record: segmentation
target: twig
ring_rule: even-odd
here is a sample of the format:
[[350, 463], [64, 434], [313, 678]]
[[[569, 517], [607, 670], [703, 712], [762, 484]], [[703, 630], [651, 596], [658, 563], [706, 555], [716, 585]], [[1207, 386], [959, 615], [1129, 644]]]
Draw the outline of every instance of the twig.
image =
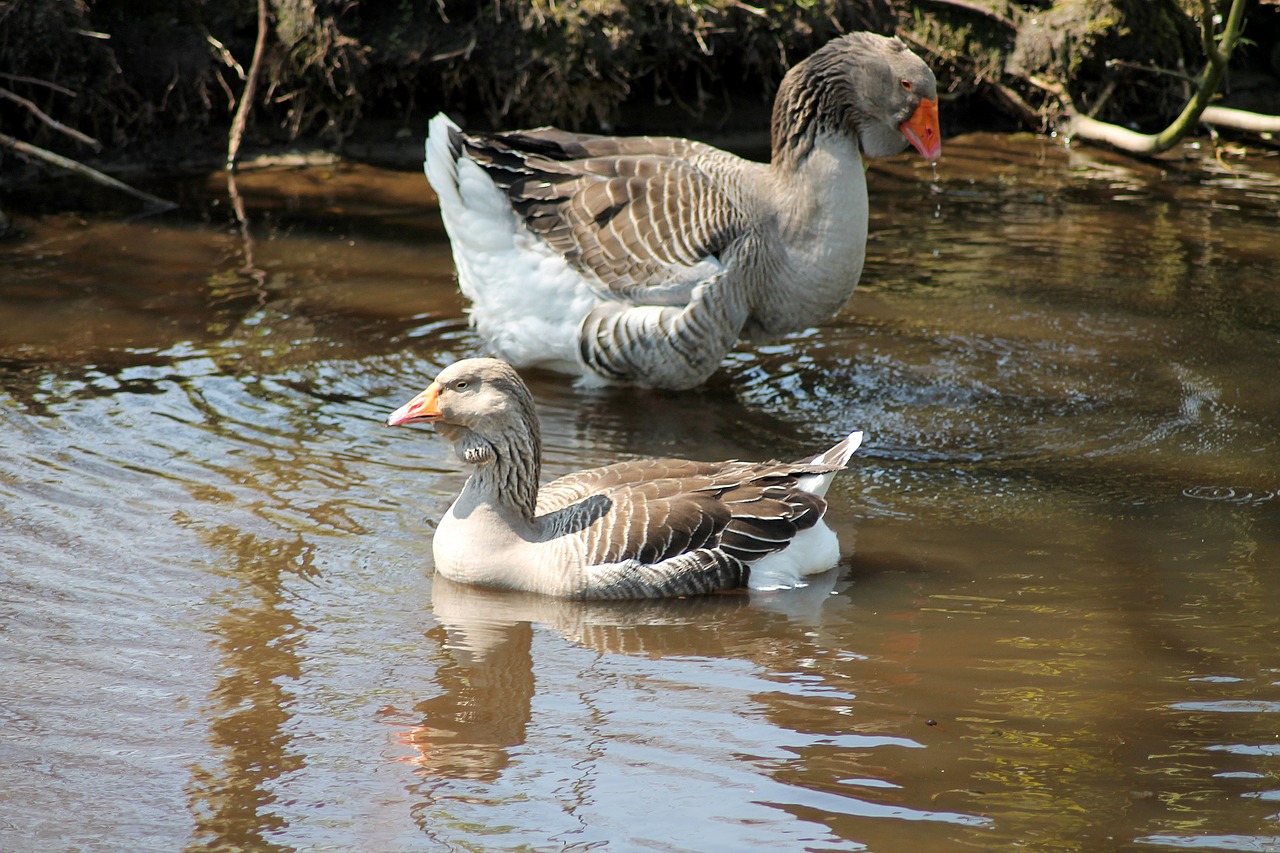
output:
[[761, 18], [768, 18], [769, 12], [764, 9], [750, 5], [740, 0], [732, 0], [730, 5]]
[[8, 99], [22, 106], [52, 128], [69, 136], [89, 146], [96, 151], [101, 150], [101, 145], [97, 140], [59, 122], [44, 112], [34, 103], [4, 88], [0, 88], [0, 97]]
[[1096, 117], [1113, 95], [1117, 85], [1117, 80], [1113, 77], [1106, 82], [1102, 91], [1096, 100], [1092, 108], [1088, 110], [1089, 117]]
[[478, 43], [475, 34], [472, 34], [467, 44], [463, 47], [443, 52], [430, 56], [427, 60], [428, 63], [432, 63], [446, 60], [461, 56], [466, 59], [470, 59], [471, 53]]
[[145, 202], [150, 206], [159, 210], [170, 210], [179, 207], [174, 203], [136, 189], [92, 168], [78, 162], [6, 135], [0, 132], [0, 145], [75, 173], [105, 186], [125, 192]]
[[1069, 107], [1073, 106], [1072, 101], [1068, 92], [1064, 86], [1053, 80], [1032, 74], [1026, 76], [1027, 82], [1039, 89], [1055, 95], [1061, 99]]
[[1105, 62], [1106, 68], [1122, 68], [1145, 72], [1152, 74], [1174, 77], [1188, 83], [1195, 83], [1195, 77], [1179, 70], [1172, 69], [1120, 59], [1110, 59]]
[[36, 78], [8, 73], [4, 72], [0, 72], [0, 76], [13, 82], [24, 83], [45, 87], [59, 93], [72, 97], [78, 97], [75, 91], [54, 83]]
[[234, 170], [249, 114], [254, 100], [268, 26], [267, 7], [267, 0], [258, 0], [258, 28], [253, 55], [245, 85], [233, 121], [229, 136], [226, 167], [229, 172]]
[[211, 34], [206, 34], [206, 38], [208, 42], [213, 48], [219, 59], [228, 67], [234, 70], [239, 78], [244, 82], [247, 78], [246, 73], [242, 66], [237, 62], [228, 48]]

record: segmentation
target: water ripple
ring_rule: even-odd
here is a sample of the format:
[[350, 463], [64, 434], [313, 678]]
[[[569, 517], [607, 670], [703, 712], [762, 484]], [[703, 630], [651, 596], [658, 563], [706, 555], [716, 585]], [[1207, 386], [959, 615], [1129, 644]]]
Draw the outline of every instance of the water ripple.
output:
[[1275, 498], [1276, 492], [1268, 490], [1258, 492], [1245, 489], [1238, 489], [1226, 486], [1214, 486], [1205, 485], [1186, 488], [1182, 492], [1183, 496], [1197, 500], [1210, 501], [1219, 501], [1245, 505], [1260, 505]]
[[1194, 701], [1174, 703], [1168, 707], [1175, 710], [1206, 711], [1224, 713], [1280, 713], [1280, 702], [1247, 700], [1222, 700], [1200, 702]]
[[1232, 853], [1280, 853], [1280, 836], [1220, 835], [1151, 835], [1134, 839], [1136, 843], [1186, 849], [1232, 851]]

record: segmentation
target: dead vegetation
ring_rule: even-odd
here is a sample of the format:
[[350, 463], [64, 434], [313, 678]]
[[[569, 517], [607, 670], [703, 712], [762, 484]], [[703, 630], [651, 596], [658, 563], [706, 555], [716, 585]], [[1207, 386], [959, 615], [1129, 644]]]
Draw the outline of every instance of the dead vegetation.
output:
[[366, 118], [465, 106], [493, 123], [549, 122], [572, 127], [603, 127], [618, 122], [623, 105], [639, 96], [677, 101], [696, 114], [721, 86], [726, 73], [765, 90], [796, 60], [833, 36], [854, 29], [891, 30], [894, 23], [886, 0], [784, 2], [587, 0], [474, 0], [470, 2], [362, 2], [358, 0], [11, 0], [0, 7], [0, 85], [11, 97], [0, 105], [4, 125], [36, 144], [61, 144], [18, 98], [113, 148], [144, 146], [147, 138], [227, 128], [248, 82], [262, 10], [267, 17], [251, 133], [263, 140], [290, 140], [306, 135], [336, 146]]
[[[303, 139], [337, 150], [359, 129], [379, 122], [419, 130], [431, 113], [444, 108], [475, 126], [554, 124], [586, 130], [640, 130], [664, 116], [674, 132], [691, 133], [726, 122], [726, 103], [766, 110], [776, 83], [790, 65], [838, 33], [859, 29], [899, 32], [931, 60], [950, 99], [949, 126], [1052, 130], [1071, 114], [1145, 130], [1161, 127], [1186, 104], [1204, 57], [1197, 22], [1205, 3], [1217, 2], [1224, 12], [1231, 0], [803, 0], [575, 0], [438, 0], [403, 2], [360, 0], [0, 0], [0, 165], [6, 180], [44, 153], [74, 160], [125, 156], [154, 168], [218, 162], [236, 162], [242, 141], [255, 146]], [[1271, 113], [1280, 83], [1280, 2], [1255, 0], [1227, 80], [1228, 100], [1210, 105], [1210, 117], [1227, 105], [1260, 111], [1247, 95], [1270, 92]]]
[[[1041, 132], [1055, 132], [1109, 144], [1137, 154], [1158, 154], [1202, 122], [1254, 133], [1275, 133], [1280, 105], [1280, 3], [1270, 0], [1063, 0], [1015, 3], [1008, 0], [921, 0], [902, 24], [903, 34], [931, 59], [952, 98], [977, 100], [994, 108], [1009, 126]], [[1159, 136], [1159, 142], [1138, 139]]]

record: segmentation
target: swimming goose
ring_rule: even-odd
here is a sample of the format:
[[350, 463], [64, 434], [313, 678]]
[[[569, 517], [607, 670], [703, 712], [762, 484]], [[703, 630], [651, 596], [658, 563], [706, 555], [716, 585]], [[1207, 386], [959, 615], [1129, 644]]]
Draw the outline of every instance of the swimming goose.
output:
[[594, 136], [548, 128], [500, 133], [464, 133], [442, 113], [431, 120], [424, 161], [451, 243], [461, 290], [471, 301], [471, 321], [500, 357], [518, 366], [540, 365], [580, 376], [588, 383], [625, 382], [678, 389], [703, 383], [740, 337], [758, 339], [802, 330], [832, 315], [850, 297], [863, 269], [868, 223], [867, 191], [862, 158], [895, 155], [911, 144], [927, 159], [937, 160], [941, 147], [934, 74], [903, 42], [866, 32], [837, 37], [789, 71], [778, 89], [772, 114], [772, 162], [755, 163], [698, 142], [678, 138]]
[[805, 586], [805, 577], [830, 569], [840, 556], [836, 534], [824, 523], [826, 488], [862, 442], [858, 431], [825, 452], [797, 462], [697, 462], [675, 459], [649, 459], [624, 462], [564, 476], [540, 488], [541, 438], [531, 393], [514, 369], [503, 361], [485, 358], [461, 360], [444, 369], [429, 387], [389, 416], [388, 426], [432, 422], [471, 472], [461, 493], [438, 526], [432, 543], [437, 572], [452, 581], [580, 599], [655, 598], [694, 595], [749, 585], [753, 589], [774, 590]]

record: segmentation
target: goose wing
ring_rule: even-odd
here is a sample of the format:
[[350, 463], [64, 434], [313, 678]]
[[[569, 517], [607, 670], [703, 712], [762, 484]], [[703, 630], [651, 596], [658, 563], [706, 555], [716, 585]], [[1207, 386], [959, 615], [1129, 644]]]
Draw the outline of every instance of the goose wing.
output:
[[725, 253], [752, 227], [741, 200], [744, 183], [731, 177], [755, 165], [705, 144], [675, 138], [594, 136], [543, 128], [533, 130], [487, 134], [458, 134], [455, 143], [507, 193], [513, 208], [530, 229], [615, 296], [638, 304], [683, 305], [694, 285], [720, 274]]
[[[545, 488], [539, 502], [540, 511], [553, 499], [561, 505], [546, 516], [550, 527], [576, 557], [571, 562], [585, 567], [577, 587], [579, 598], [630, 598], [697, 594], [746, 585], [751, 563], [788, 546], [797, 533], [818, 523], [825, 511], [826, 501], [800, 487], [803, 479], [839, 469], [820, 463], [687, 463], [677, 460], [650, 460], [638, 463], [625, 463], [572, 476]], [[640, 473], [660, 462], [690, 466], [683, 475], [651, 480]]]
[[[717, 482], [716, 474], [721, 480], [732, 478], [733, 466], [745, 466], [738, 462], [699, 462], [680, 459], [652, 458], [628, 461], [568, 474], [543, 486], [538, 493], [536, 511], [538, 515], [554, 512], [598, 493], [609, 492], [634, 484], [664, 482], [682, 491]], [[679, 488], [682, 482], [688, 488]]]

